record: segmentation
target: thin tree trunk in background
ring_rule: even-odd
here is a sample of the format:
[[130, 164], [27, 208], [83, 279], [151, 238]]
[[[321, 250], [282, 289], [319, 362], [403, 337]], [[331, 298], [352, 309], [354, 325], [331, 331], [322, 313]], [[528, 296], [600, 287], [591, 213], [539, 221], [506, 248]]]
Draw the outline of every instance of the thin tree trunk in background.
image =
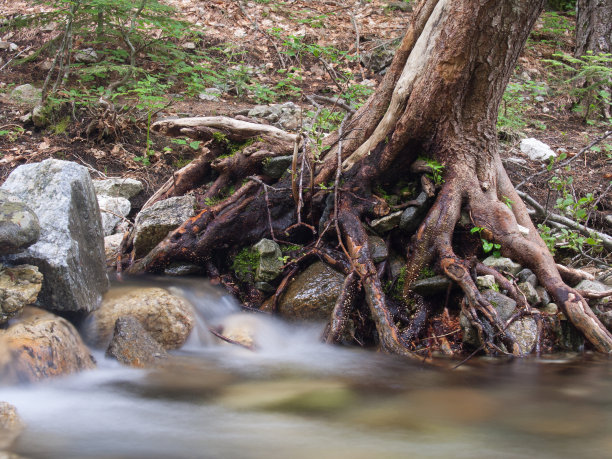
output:
[[576, 42], [575, 56], [583, 56], [589, 51], [596, 53], [608, 53], [612, 52], [612, 0], [577, 0]]

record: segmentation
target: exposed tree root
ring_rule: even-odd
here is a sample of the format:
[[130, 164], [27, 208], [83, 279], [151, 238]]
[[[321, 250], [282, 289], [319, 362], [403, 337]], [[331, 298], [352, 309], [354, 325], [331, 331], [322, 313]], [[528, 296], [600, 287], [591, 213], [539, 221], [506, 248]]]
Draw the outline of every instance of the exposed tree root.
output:
[[[541, 329], [539, 314], [530, 308], [521, 292], [505, 276], [480, 264], [452, 244], [456, 226], [464, 210], [485, 239], [500, 244], [503, 254], [531, 269], [570, 320], [600, 352], [612, 353], [612, 335], [602, 326], [579, 293], [566, 285], [504, 170], [497, 152], [495, 125], [498, 105], [522, 46], [544, 2], [479, 2], [471, 0], [424, 0], [416, 7], [413, 21], [392, 64], [378, 90], [355, 115], [325, 140], [326, 152], [321, 163], [316, 164], [305, 138], [273, 127], [221, 117], [162, 120], [153, 125], [153, 130], [207, 141], [203, 155], [181, 170], [147, 203], [210, 185], [200, 193], [199, 214], [185, 222], [141, 260], [134, 261], [130, 237], [124, 239], [123, 251], [128, 272], [161, 271], [172, 261], [183, 260], [207, 265], [217, 252], [225, 256], [231, 246], [243, 247], [264, 237], [306, 244], [299, 260], [287, 266], [271, 303], [273, 310], [291, 277], [308, 257], [317, 256], [341, 268], [348, 276], [332, 314], [326, 341], [341, 342], [347, 335], [347, 322], [364, 295], [381, 350], [416, 358], [412, 345], [429, 313], [410, 288], [426, 266], [433, 266], [459, 286], [464, 294], [461, 309], [477, 331], [487, 352], [520, 355], [521, 349], [506, 328], [516, 319], [532, 314]], [[421, 188], [433, 197], [439, 187], [435, 201], [408, 246], [402, 308], [395, 308], [382, 286], [386, 270], [372, 260], [365, 222], [388, 213], [390, 207], [370, 191], [385, 180], [409, 177], [416, 182], [420, 173]], [[475, 285], [475, 273], [490, 273], [517, 303], [520, 311], [504, 323]], [[291, 173], [275, 183], [260, 172], [263, 158], [294, 153]], [[427, 161], [414, 162], [421, 154], [445, 167], [443, 184], [426, 176], [432, 171]], [[241, 146], [224, 158], [217, 144], [223, 139]], [[563, 277], [574, 280], [580, 274], [564, 269]], [[232, 184], [238, 190], [227, 197], [221, 192]], [[333, 199], [328, 199], [328, 185], [334, 179]], [[416, 302], [416, 312], [409, 316], [407, 306]], [[209, 197], [223, 199], [213, 206]], [[318, 235], [316, 229], [320, 223], [324, 228]]]

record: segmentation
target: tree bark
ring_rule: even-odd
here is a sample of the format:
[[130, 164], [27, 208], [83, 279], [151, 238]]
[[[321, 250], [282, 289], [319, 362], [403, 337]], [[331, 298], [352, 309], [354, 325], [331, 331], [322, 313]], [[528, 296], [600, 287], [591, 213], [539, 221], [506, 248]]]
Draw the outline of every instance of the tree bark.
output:
[[589, 51], [596, 53], [612, 53], [612, 3], [608, 0], [577, 0], [576, 33], [576, 46], [575, 53], [576, 57], [584, 55]]
[[[501, 245], [502, 253], [532, 269], [566, 315], [599, 351], [612, 353], [612, 337], [590, 310], [584, 299], [562, 281], [553, 259], [528, 216], [527, 210], [506, 174], [498, 152], [496, 122], [500, 101], [529, 33], [543, 7], [544, 0], [422, 0], [414, 10], [413, 19], [392, 64], [378, 89], [355, 115], [324, 143], [329, 148], [309, 180], [303, 170], [312, 165], [308, 151], [303, 151], [300, 171], [294, 164], [291, 176], [272, 186], [255, 187], [251, 181], [215, 209], [207, 208], [175, 231], [142, 260], [129, 267], [134, 272], [159, 270], [175, 258], [199, 262], [209, 259], [214, 251], [229, 244], [246, 245], [265, 235], [288, 234], [297, 227], [315, 228], [319, 214], [330, 215], [325, 228], [335, 228], [337, 238], [327, 243], [341, 246], [354, 277], [358, 275], [382, 349], [391, 352], [412, 355], [384, 292], [380, 274], [371, 256], [364, 222], [386, 211], [371, 190], [380, 182], [415, 176], [413, 163], [421, 156], [444, 166], [444, 176], [436, 200], [408, 246], [404, 298], [407, 305], [414, 297], [410, 287], [425, 266], [432, 265], [459, 285], [467, 298], [464, 308], [482, 334], [488, 351], [505, 350], [517, 354], [521, 352], [492, 307], [475, 286], [473, 262], [454, 253], [453, 234], [462, 211], [468, 213], [474, 225], [482, 228], [481, 236]], [[333, 212], [323, 212], [329, 187], [318, 187], [335, 179]], [[336, 312], [344, 318], [351, 302], [344, 301]], [[320, 234], [311, 234], [314, 247], [325, 243]], [[336, 320], [332, 334], [339, 336], [342, 320]], [[519, 230], [519, 225], [530, 230], [526, 237]], [[492, 324], [492, 328], [480, 326], [483, 320]], [[301, 207], [305, 215], [311, 224], [303, 222]], [[296, 141], [294, 153], [300, 152]], [[513, 202], [511, 209], [504, 202]]]

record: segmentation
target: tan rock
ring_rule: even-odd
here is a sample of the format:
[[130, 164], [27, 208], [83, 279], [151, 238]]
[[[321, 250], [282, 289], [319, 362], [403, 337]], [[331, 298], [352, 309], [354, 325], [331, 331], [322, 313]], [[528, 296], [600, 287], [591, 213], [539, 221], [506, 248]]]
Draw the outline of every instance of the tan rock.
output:
[[132, 289], [119, 295], [107, 296], [103, 301], [99, 309], [90, 314], [85, 327], [85, 334], [89, 342], [96, 347], [106, 347], [111, 340], [117, 319], [123, 316], [132, 316], [138, 320], [149, 334], [166, 349], [172, 349], [181, 347], [188, 337], [195, 323], [195, 313], [191, 305], [181, 298], [172, 295], [162, 288], [142, 288], [140, 289]]
[[36, 300], [42, 286], [43, 277], [36, 266], [28, 265], [20, 265], [15, 267], [9, 267], [5, 268], [0, 271], [0, 324], [5, 322], [12, 317], [16, 315], [27, 305], [33, 304]]
[[66, 320], [51, 313], [38, 308], [28, 306], [11, 326], [5, 330], [0, 331], [0, 348], [4, 348], [4, 352], [0, 352], [0, 382], [9, 383], [38, 381], [44, 378], [69, 374], [95, 367], [95, 361], [74, 326]]
[[128, 366], [140, 368], [154, 367], [163, 362], [167, 357], [167, 353], [159, 343], [151, 337], [138, 320], [131, 316], [126, 316], [118, 318], [115, 324], [114, 334], [106, 353], [106, 357], [113, 357], [121, 363]]
[[0, 402], [0, 450], [9, 448], [22, 432], [25, 426], [18, 414], [16, 408], [10, 404], [5, 402]]

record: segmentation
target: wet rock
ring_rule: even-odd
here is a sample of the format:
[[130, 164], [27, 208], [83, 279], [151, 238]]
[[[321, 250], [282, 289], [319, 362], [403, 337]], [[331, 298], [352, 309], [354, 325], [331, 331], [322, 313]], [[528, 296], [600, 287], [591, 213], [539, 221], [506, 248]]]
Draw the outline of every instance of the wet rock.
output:
[[489, 256], [483, 262], [484, 265], [494, 268], [501, 272], [507, 272], [515, 276], [522, 268], [521, 264], [516, 263], [509, 258]]
[[539, 285], [536, 289], [537, 294], [540, 299], [540, 304], [545, 305], [550, 304], [551, 300], [550, 296], [544, 287], [540, 286]]
[[399, 226], [404, 232], [411, 233], [417, 230], [427, 210], [428, 197], [425, 192], [421, 192], [415, 200], [418, 205], [409, 207], [403, 211], [400, 221]]
[[388, 255], [388, 250], [385, 241], [381, 238], [377, 236], [370, 235], [368, 238], [369, 247], [370, 255], [375, 263], [379, 263], [387, 259]]
[[10, 94], [11, 99], [17, 102], [33, 107], [41, 102], [42, 94], [42, 90], [33, 86], [30, 84], [26, 84], [15, 87]]
[[119, 252], [120, 246], [123, 238], [123, 234], [118, 233], [104, 237], [104, 242], [105, 258], [108, 263], [114, 263]]
[[64, 319], [42, 309], [27, 306], [6, 330], [0, 330], [0, 347], [7, 349], [10, 357], [0, 368], [0, 382], [6, 383], [29, 382], [37, 381], [50, 377], [60, 376], [94, 368], [95, 362], [74, 326]]
[[257, 340], [261, 338], [263, 324], [259, 317], [252, 314], [232, 314], [223, 318], [217, 326], [223, 336], [240, 344], [248, 348], [255, 348]]
[[402, 273], [406, 265], [406, 262], [404, 258], [392, 252], [388, 262], [388, 267], [391, 279], [396, 280]]
[[72, 162], [49, 159], [39, 163], [21, 165], [12, 172], [1, 188], [11, 192], [24, 201], [38, 215], [41, 231], [39, 240], [24, 251], [7, 257], [11, 264], [31, 264], [37, 266], [44, 277], [43, 286], [37, 302], [48, 309], [63, 311], [90, 311], [96, 308], [108, 286], [105, 265], [103, 238], [100, 213], [93, 187], [87, 168]]
[[203, 92], [198, 95], [199, 99], [207, 101], [219, 101], [222, 94], [221, 90], [217, 88], [206, 88]]
[[292, 156], [279, 156], [270, 158], [263, 163], [263, 173], [272, 178], [280, 178], [288, 169], [292, 163]]
[[121, 197], [129, 200], [144, 190], [143, 183], [135, 179], [129, 178], [111, 178], [109, 179], [92, 181], [93, 183], [96, 194], [114, 197]]
[[520, 144], [520, 148], [521, 152], [528, 156], [532, 161], [547, 162], [549, 158], [557, 156], [555, 152], [546, 144], [534, 138], [529, 138], [521, 140]]
[[156, 366], [167, 358], [167, 353], [163, 347], [149, 334], [137, 319], [131, 316], [125, 316], [117, 319], [114, 329], [113, 337], [106, 352], [106, 356], [114, 358], [124, 365], [140, 368], [144, 368]]
[[104, 236], [108, 236], [112, 234], [117, 224], [122, 221], [122, 217], [126, 218], [131, 209], [131, 205], [128, 199], [121, 197], [112, 197], [104, 195], [98, 195], [97, 198], [101, 214], [102, 224]]
[[28, 247], [36, 242], [40, 235], [40, 227], [38, 218], [34, 212], [19, 198], [6, 190], [0, 189], [0, 255], [17, 253]]
[[383, 234], [390, 231], [399, 225], [401, 220], [402, 211], [399, 211], [392, 213], [378, 219], [373, 220], [370, 224], [370, 227], [379, 234]]
[[256, 270], [255, 277], [255, 282], [268, 282], [273, 280], [281, 274], [283, 269], [284, 264], [282, 260], [282, 253], [277, 243], [268, 239], [263, 239], [253, 246], [258, 256], [259, 260]]
[[585, 340], [583, 335], [575, 327], [564, 315], [560, 315], [561, 317], [558, 316], [553, 326], [553, 331], [557, 337], [557, 342], [560, 350], [575, 352], [582, 352], [584, 349]]
[[111, 339], [117, 319], [124, 316], [131, 316], [137, 319], [148, 333], [160, 344], [166, 349], [173, 349], [181, 347], [188, 337], [195, 323], [195, 314], [192, 306], [179, 297], [172, 295], [162, 288], [143, 288], [131, 290], [121, 295], [105, 298], [99, 309], [90, 314], [85, 324], [84, 334], [89, 343], [97, 347], [103, 348], [107, 346]]
[[601, 282], [594, 280], [590, 280], [584, 279], [577, 284], [574, 288], [577, 290], [583, 290], [602, 293], [610, 290], [610, 287]]
[[24, 429], [25, 425], [19, 416], [15, 407], [9, 403], [0, 401], [0, 453], [1, 455], [1, 450], [8, 449], [16, 440]]
[[80, 63], [94, 63], [99, 62], [100, 58], [97, 52], [92, 48], [86, 48], [81, 50], [77, 50], [73, 55], [75, 62]]
[[547, 303], [541, 310], [543, 313], [553, 315], [557, 314], [559, 311], [558, 306], [554, 303]]
[[492, 275], [485, 275], [483, 276], [479, 276], [476, 278], [476, 282], [477, 286], [481, 289], [492, 289], [495, 284], [496, 284], [495, 277]]
[[345, 277], [322, 262], [315, 262], [293, 280], [279, 302], [279, 311], [281, 315], [289, 319], [312, 320], [328, 320], [333, 309], [337, 298], [340, 294]]
[[[508, 328], [508, 332], [512, 335], [519, 346], [522, 354], [530, 353], [535, 345], [537, 336], [537, 326], [535, 320], [530, 317], [525, 317], [513, 322]], [[516, 302], [510, 298], [500, 293], [493, 290], [487, 290], [481, 293], [485, 299], [490, 302], [497, 312], [499, 317], [502, 322], [506, 321], [516, 312]], [[463, 333], [463, 341], [472, 345], [477, 346], [481, 344], [476, 329], [472, 327], [469, 321], [465, 315], [461, 312], [460, 317], [460, 323]], [[483, 325], [491, 335], [494, 329], [487, 323], [483, 321]]]
[[522, 283], [526, 282], [530, 284], [534, 287], [536, 287], [537, 283], [537, 277], [530, 269], [526, 268], [520, 271], [517, 275], [518, 280], [521, 284]]
[[532, 284], [527, 282], [523, 282], [518, 284], [518, 289], [524, 294], [527, 301], [531, 306], [538, 304], [541, 300], [536, 290]]
[[411, 290], [420, 295], [425, 296], [429, 296], [438, 294], [445, 293], [450, 285], [452, 285], [451, 281], [445, 276], [439, 276], [439, 275], [424, 279], [420, 279], [414, 282], [411, 286]]
[[139, 213], [135, 221], [134, 238], [134, 249], [137, 257], [141, 257], [145, 255], [167, 236], [169, 232], [175, 229], [189, 218], [195, 215], [195, 206], [196, 204], [194, 196], [179, 196], [160, 201]]
[[43, 277], [36, 266], [26, 265], [22, 265], [14, 267], [0, 267], [0, 324], [6, 323], [11, 317], [16, 315], [26, 306], [35, 302], [42, 286]]

